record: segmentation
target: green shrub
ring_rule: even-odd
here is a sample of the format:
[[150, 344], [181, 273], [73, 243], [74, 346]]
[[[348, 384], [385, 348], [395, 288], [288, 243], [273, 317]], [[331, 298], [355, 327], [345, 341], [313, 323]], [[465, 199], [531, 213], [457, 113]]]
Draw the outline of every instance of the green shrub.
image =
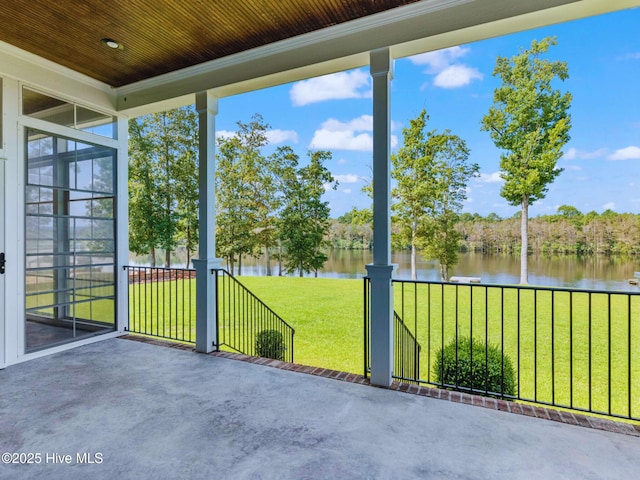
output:
[[[453, 385], [496, 394], [515, 395], [516, 389], [514, 368], [509, 357], [505, 354], [503, 366], [502, 351], [498, 346], [489, 345], [487, 349], [487, 344], [475, 338], [472, 343], [468, 337], [462, 337], [458, 339], [457, 349], [455, 339], [443, 348], [438, 351], [434, 368], [437, 382], [449, 385]], [[504, 378], [501, 376], [504, 368]]]
[[267, 330], [263, 330], [258, 333], [256, 337], [256, 343], [255, 347], [257, 356], [279, 360], [284, 360], [284, 353], [286, 349], [284, 342], [282, 333], [276, 330], [269, 329]]

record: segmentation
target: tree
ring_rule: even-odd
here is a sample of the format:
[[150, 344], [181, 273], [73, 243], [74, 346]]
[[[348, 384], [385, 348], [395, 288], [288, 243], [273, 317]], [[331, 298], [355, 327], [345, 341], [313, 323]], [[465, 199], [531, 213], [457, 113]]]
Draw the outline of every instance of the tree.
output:
[[[193, 218], [193, 203], [186, 197], [197, 193], [197, 115], [191, 106], [163, 112], [134, 119], [129, 122], [129, 170], [130, 218], [130, 247], [133, 252], [139, 254], [150, 254], [152, 266], [155, 266], [155, 255], [158, 248], [165, 250], [165, 266], [170, 267], [170, 255], [177, 244], [181, 230], [180, 224], [184, 216]], [[186, 222], [192, 229], [193, 222]]]
[[409, 126], [403, 129], [403, 144], [391, 158], [392, 166], [392, 176], [397, 182], [397, 186], [392, 190], [392, 195], [396, 201], [392, 207], [395, 214], [394, 220], [398, 223], [400, 228], [398, 233], [395, 237], [395, 243], [401, 246], [411, 246], [411, 276], [413, 280], [417, 279], [416, 261], [420, 238], [425, 232], [418, 229], [425, 223], [428, 210], [432, 204], [432, 196], [434, 189], [433, 179], [431, 175], [433, 160], [432, 156], [428, 150], [427, 137], [433, 136], [435, 132], [430, 132], [425, 136], [425, 130], [428, 117], [425, 109], [414, 119], [410, 120]]
[[529, 48], [510, 58], [498, 57], [493, 74], [502, 80], [502, 85], [494, 90], [494, 102], [482, 120], [482, 130], [488, 131], [496, 146], [503, 151], [500, 162], [501, 176], [505, 181], [500, 194], [512, 205], [521, 207], [521, 284], [528, 284], [528, 208], [536, 201], [545, 197], [548, 187], [562, 171], [556, 164], [562, 153], [562, 147], [569, 141], [570, 119], [568, 112], [572, 98], [570, 93], [554, 89], [552, 84], [555, 79], [564, 80], [568, 78], [568, 68], [566, 62], [546, 60], [540, 57], [556, 42], [555, 38], [546, 38], [538, 42], [534, 40]]
[[257, 250], [263, 245], [267, 250], [274, 244], [276, 236], [274, 227], [277, 202], [273, 172], [267, 159], [262, 155], [261, 150], [268, 143], [266, 132], [269, 127], [260, 115], [255, 114], [249, 123], [237, 122], [239, 128], [236, 134], [229, 138], [218, 138], [218, 152], [217, 187], [216, 191], [218, 215], [217, 222], [217, 243], [218, 255], [228, 259], [231, 272], [234, 273], [235, 260], [238, 260], [240, 274], [242, 255], [257, 254]]
[[426, 255], [439, 261], [441, 280], [446, 282], [449, 278], [450, 268], [457, 263], [460, 246], [460, 234], [456, 228], [466, 195], [466, 188], [469, 178], [477, 175], [480, 167], [476, 164], [467, 164], [469, 151], [464, 141], [447, 130], [441, 134], [435, 135], [429, 139], [433, 156], [433, 182], [434, 188], [432, 200], [425, 228], [425, 237], [424, 242]]
[[411, 246], [411, 275], [413, 280], [417, 279], [416, 266], [417, 251], [424, 248], [426, 252], [440, 263], [442, 281], [447, 280], [449, 268], [456, 262], [460, 236], [456, 228], [459, 213], [466, 195], [466, 181], [478, 172], [478, 166], [467, 164], [469, 151], [464, 141], [447, 130], [440, 134], [434, 130], [425, 133], [428, 116], [425, 109], [418, 116], [410, 121], [409, 127], [403, 129], [403, 145], [391, 158], [393, 167], [392, 174], [397, 183], [392, 193], [395, 200], [393, 208], [399, 229], [395, 236], [397, 244]]
[[297, 169], [297, 156], [291, 150], [289, 158], [290, 163], [283, 171], [282, 179], [284, 202], [280, 220], [280, 236], [285, 253], [286, 265], [285, 269], [288, 274], [298, 271], [299, 276], [313, 271], [317, 277], [317, 272], [328, 259], [324, 251], [328, 243], [325, 239], [329, 229], [329, 217], [330, 211], [328, 203], [321, 200], [325, 189], [325, 185], [330, 185], [335, 189], [337, 184], [328, 169], [324, 166], [325, 162], [331, 159], [331, 152], [322, 150], [309, 152], [309, 165]]

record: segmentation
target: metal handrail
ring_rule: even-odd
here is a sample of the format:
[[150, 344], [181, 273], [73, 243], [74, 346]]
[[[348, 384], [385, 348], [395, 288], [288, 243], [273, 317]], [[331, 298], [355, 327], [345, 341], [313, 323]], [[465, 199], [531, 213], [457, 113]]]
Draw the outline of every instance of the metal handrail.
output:
[[[408, 376], [407, 380], [468, 392], [633, 420], [640, 419], [640, 292], [632, 292], [495, 284], [467, 284], [411, 280], [393, 280], [396, 309], [404, 321], [412, 326], [412, 333], [426, 347], [421, 351], [419, 362], [427, 368], [420, 368], [420, 375]], [[472, 339], [498, 349], [497, 371], [499, 384], [496, 392], [471, 374], [470, 385], [445, 383], [437, 378], [436, 363], [444, 361], [444, 346], [454, 343], [456, 353], [454, 367], [457, 371], [459, 342], [463, 338]], [[488, 346], [474, 359], [473, 348], [470, 352], [470, 362], [477, 361], [489, 372]], [[507, 363], [513, 367], [514, 393], [505, 391]], [[365, 371], [369, 361], [369, 332], [365, 323]], [[369, 316], [368, 307], [369, 287], [365, 278], [365, 319]]]
[[[219, 348], [225, 346], [235, 351], [254, 356], [267, 356], [281, 360], [293, 362], [294, 354], [294, 338], [295, 330], [283, 319], [242, 283], [224, 268], [211, 269], [211, 274], [215, 275], [216, 291], [223, 301], [217, 301], [218, 333], [217, 344]], [[272, 340], [278, 344], [272, 349], [261, 347], [259, 337], [261, 331], [276, 331], [280, 336], [281, 340]]]

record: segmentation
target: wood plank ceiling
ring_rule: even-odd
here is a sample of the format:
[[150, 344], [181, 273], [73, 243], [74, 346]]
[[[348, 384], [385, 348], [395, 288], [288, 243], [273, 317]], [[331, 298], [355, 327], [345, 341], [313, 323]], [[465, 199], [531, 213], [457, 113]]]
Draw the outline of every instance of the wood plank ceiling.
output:
[[[111, 85], [117, 87], [275, 42], [401, 6], [417, 2], [418, 0], [134, 0], [11, 0], [0, 2], [0, 40]], [[104, 38], [110, 38], [122, 43], [123, 49], [109, 49], [100, 40]]]

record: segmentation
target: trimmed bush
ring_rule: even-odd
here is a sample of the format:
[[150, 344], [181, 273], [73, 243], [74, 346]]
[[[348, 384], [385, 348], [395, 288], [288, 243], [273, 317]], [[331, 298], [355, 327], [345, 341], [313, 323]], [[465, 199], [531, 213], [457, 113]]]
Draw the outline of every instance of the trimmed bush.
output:
[[279, 360], [284, 360], [284, 352], [286, 349], [284, 342], [282, 333], [276, 330], [270, 329], [260, 331], [256, 336], [256, 342], [255, 347], [257, 356]]
[[[455, 339], [437, 352], [434, 372], [438, 383], [460, 387], [473, 388], [474, 390], [496, 394], [515, 395], [516, 389], [514, 368], [509, 357], [505, 354], [503, 366], [502, 352], [499, 347], [491, 345], [487, 347], [486, 343], [476, 339], [472, 341], [467, 337], [459, 337], [457, 347]], [[504, 368], [504, 378], [501, 377]]]

